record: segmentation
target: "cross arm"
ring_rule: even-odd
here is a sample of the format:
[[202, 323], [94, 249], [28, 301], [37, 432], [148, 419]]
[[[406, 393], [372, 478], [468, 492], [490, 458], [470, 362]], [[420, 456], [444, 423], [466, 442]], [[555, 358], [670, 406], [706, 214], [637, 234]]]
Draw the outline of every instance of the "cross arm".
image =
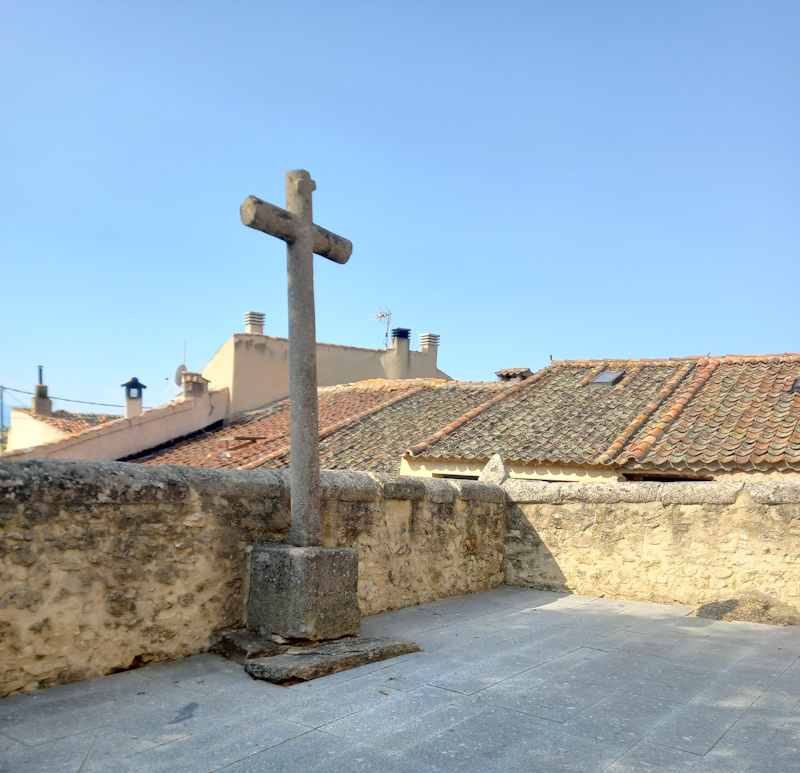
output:
[[[296, 240], [299, 229], [299, 223], [296, 215], [253, 196], [249, 196], [241, 206], [241, 220], [244, 225], [269, 234], [290, 243]], [[348, 240], [314, 224], [312, 224], [313, 252], [340, 264], [347, 263], [352, 253], [352, 243]]]

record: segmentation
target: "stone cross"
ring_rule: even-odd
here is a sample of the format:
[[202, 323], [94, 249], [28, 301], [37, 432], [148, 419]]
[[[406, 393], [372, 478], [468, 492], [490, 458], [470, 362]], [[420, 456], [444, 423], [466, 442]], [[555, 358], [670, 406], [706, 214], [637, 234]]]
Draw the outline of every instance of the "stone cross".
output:
[[299, 546], [321, 545], [321, 528], [318, 412], [315, 317], [313, 286], [313, 253], [318, 254], [340, 264], [346, 263], [352, 252], [352, 242], [313, 224], [312, 193], [317, 187], [306, 170], [287, 171], [286, 180], [286, 211], [252, 196], [248, 197], [241, 206], [242, 224], [287, 241], [289, 339], [291, 482], [291, 525], [289, 544]]

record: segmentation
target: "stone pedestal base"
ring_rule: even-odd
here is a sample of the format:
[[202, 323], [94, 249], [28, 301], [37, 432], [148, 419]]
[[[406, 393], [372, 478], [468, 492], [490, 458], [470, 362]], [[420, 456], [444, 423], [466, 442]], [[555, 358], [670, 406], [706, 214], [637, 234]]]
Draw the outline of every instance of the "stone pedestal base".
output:
[[285, 640], [321, 641], [359, 634], [360, 628], [360, 611], [357, 599], [358, 551], [350, 548], [300, 547], [283, 544], [260, 544], [254, 546], [251, 558], [251, 575], [250, 594], [247, 609], [247, 628], [266, 637], [277, 636]]

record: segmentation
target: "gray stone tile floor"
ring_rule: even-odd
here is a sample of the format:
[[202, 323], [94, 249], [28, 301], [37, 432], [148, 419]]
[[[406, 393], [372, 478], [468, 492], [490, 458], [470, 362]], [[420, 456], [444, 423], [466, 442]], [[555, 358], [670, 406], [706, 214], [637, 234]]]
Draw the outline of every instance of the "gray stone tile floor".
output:
[[237, 665], [210, 654], [0, 700], [0, 771], [15, 773], [184, 771], [188, 773], [324, 772], [527, 771], [560, 772], [735, 771], [800, 772], [800, 627], [782, 628], [743, 623], [726, 623], [687, 617], [690, 609], [505, 587], [363, 619], [363, 634], [412, 638], [423, 651], [286, 688], [253, 680]]

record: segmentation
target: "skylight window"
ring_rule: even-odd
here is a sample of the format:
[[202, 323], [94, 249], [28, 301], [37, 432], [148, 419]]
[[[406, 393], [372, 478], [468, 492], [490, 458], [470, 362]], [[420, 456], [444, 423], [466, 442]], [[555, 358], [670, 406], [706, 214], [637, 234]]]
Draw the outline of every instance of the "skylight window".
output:
[[624, 372], [620, 371], [607, 370], [600, 374], [590, 383], [595, 384], [602, 384], [615, 385], [623, 378]]
[[800, 377], [794, 381], [794, 382], [792, 386], [788, 392], [793, 393], [800, 392]]

